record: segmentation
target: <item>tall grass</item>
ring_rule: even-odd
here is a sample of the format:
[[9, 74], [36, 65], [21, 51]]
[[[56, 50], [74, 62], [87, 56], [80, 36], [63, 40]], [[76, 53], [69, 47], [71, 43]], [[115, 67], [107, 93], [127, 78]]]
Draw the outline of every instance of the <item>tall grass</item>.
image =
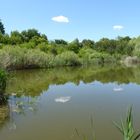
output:
[[[136, 140], [140, 137], [140, 133], [138, 134], [136, 134], [136, 131], [134, 129], [133, 120], [132, 111], [132, 107], [130, 108], [129, 109], [127, 113], [126, 120], [123, 122], [121, 119], [121, 125], [118, 125], [115, 121], [114, 123], [117, 128], [121, 133], [123, 136], [123, 140]], [[91, 137], [90, 139], [87, 135], [79, 133], [79, 132], [76, 128], [75, 131], [76, 135], [79, 139], [84, 140], [96, 140], [95, 133], [94, 134], [93, 120], [91, 116]]]
[[91, 115], [90, 120], [90, 126], [91, 130], [89, 131], [91, 131], [91, 135], [90, 138], [86, 135], [85, 134], [81, 134], [78, 130], [78, 129], [75, 128], [75, 133], [78, 138], [84, 140], [96, 140], [94, 127], [93, 118]]
[[132, 110], [132, 106], [128, 111], [126, 119], [124, 122], [121, 120], [121, 125], [118, 125], [118, 124], [114, 122], [115, 125], [122, 134], [123, 136], [123, 140], [136, 140], [140, 137], [140, 133], [138, 134], [137, 135], [134, 129], [133, 122]]
[[65, 52], [56, 56], [52, 55], [54, 54], [48, 53], [48, 54], [38, 49], [31, 49], [16, 47], [18, 46], [14, 47], [7, 46], [0, 50], [0, 67], [4, 68], [5, 69], [16, 69], [33, 68], [45, 68], [57, 66], [71, 66], [80, 65], [80, 61], [77, 55], [73, 52], [67, 51], [69, 52]]
[[79, 57], [77, 56], [78, 55], [71, 51], [67, 51], [65, 52], [64, 52], [60, 54], [55, 57], [54, 65], [57, 66], [72, 66], [81, 65]]

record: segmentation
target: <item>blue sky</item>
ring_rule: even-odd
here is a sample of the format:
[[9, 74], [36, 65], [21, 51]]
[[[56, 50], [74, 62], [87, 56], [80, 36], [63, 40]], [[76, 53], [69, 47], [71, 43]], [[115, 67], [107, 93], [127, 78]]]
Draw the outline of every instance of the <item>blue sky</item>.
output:
[[6, 31], [8, 34], [12, 30], [17, 30], [21, 31], [25, 29], [34, 28], [38, 29], [42, 33], [46, 34], [50, 40], [55, 39], [64, 39], [70, 41], [76, 38], [82, 39], [86, 38], [94, 40], [98, 40], [103, 37], [114, 38], [118, 36], [118, 35], [123, 36], [129, 35], [131, 37], [140, 35], [140, 0], [0, 0], [0, 17], [5, 25]]

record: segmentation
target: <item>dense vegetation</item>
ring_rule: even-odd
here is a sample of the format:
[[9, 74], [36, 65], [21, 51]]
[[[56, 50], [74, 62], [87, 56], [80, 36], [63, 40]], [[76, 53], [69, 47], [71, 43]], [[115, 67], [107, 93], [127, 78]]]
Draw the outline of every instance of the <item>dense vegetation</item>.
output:
[[[0, 95], [4, 92], [6, 87], [6, 75], [5, 71], [1, 70], [0, 71]], [[2, 96], [0, 96], [0, 97], [1, 97]]]
[[130, 58], [133, 56], [137, 56], [135, 60], [139, 59], [140, 55], [140, 37], [136, 38], [131, 38], [127, 36], [125, 37], [119, 37], [115, 39], [102, 38], [102, 39], [96, 42], [92, 40], [85, 39], [81, 42], [77, 39], [71, 42], [67, 42], [67, 41], [60, 39], [58, 39], [51, 41], [48, 40], [46, 35], [44, 34], [39, 33], [37, 29], [31, 29], [25, 30], [21, 32], [17, 31], [13, 31], [9, 34], [11, 35], [5, 34], [5, 30], [4, 26], [2, 22], [0, 22], [0, 67], [4, 68], [5, 69], [12, 69], [35, 68], [42, 68], [58, 66], [68, 66], [79, 65], [94, 64], [115, 63], [125, 59], [128, 56], [132, 56], [128, 58]]

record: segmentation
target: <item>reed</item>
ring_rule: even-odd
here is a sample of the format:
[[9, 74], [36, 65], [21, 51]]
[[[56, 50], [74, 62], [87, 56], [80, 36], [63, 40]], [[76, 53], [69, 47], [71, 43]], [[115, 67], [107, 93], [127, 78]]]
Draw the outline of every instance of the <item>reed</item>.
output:
[[136, 134], [136, 132], [134, 128], [133, 122], [132, 107], [130, 107], [129, 111], [128, 109], [126, 120], [124, 121], [121, 120], [121, 124], [119, 126], [118, 124], [114, 122], [114, 123], [117, 128], [121, 133], [123, 136], [123, 140], [136, 140], [140, 137], [140, 133], [138, 134]]

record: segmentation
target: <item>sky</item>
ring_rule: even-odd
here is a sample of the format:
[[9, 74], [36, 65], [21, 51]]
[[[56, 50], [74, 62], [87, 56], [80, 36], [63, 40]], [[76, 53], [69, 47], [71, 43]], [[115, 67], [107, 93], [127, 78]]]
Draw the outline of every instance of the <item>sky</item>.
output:
[[73, 40], [77, 37], [79, 40], [86, 39], [98, 40], [104, 37], [111, 38], [115, 38], [118, 36], [128, 36], [132, 37], [140, 35], [140, 0], [0, 0], [0, 18], [4, 24], [7, 34], [14, 30], [22, 31], [31, 28], [36, 28], [39, 32], [47, 34], [49, 40], [58, 39], [63, 39], [69, 41]]

